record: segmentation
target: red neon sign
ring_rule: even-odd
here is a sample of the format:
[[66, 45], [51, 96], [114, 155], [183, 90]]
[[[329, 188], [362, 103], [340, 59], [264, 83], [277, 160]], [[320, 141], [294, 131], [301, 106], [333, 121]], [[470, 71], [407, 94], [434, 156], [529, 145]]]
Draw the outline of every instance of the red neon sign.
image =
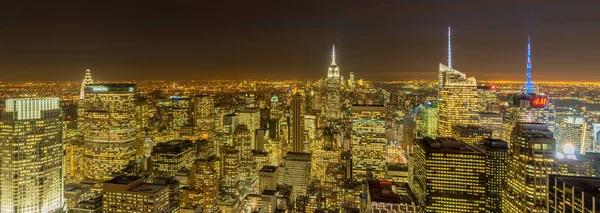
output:
[[536, 97], [531, 101], [531, 105], [534, 107], [545, 107], [547, 103], [547, 99], [549, 98], [546, 97]]

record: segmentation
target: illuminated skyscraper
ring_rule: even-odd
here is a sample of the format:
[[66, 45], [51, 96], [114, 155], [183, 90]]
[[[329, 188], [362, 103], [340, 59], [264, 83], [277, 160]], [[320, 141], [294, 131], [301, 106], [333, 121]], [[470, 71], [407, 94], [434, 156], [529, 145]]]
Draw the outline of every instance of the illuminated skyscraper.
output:
[[87, 69], [86, 72], [86, 74], [82, 83], [80, 90], [80, 98], [78, 99], [84, 99], [85, 97], [85, 91], [84, 89], [87, 85], [92, 84], [94, 83], [92, 78], [91, 76], [90, 69]]
[[239, 177], [240, 157], [240, 153], [235, 147], [231, 146], [224, 146], [222, 154], [222, 176], [220, 182], [220, 187], [223, 195], [227, 195], [233, 198], [238, 198], [239, 194], [239, 186], [240, 182]]
[[587, 152], [593, 151], [593, 138], [591, 134], [587, 133], [589, 127], [582, 116], [569, 116], [556, 122], [556, 134], [557, 150], [563, 150], [564, 145], [570, 144], [574, 149], [574, 154], [584, 154]]
[[84, 136], [84, 164], [87, 169], [83, 171], [85, 178], [96, 181], [102, 181], [109, 180], [114, 172], [120, 172], [135, 156], [135, 148], [134, 143], [136, 138], [135, 131], [134, 108], [134, 103], [135, 85], [131, 84], [90, 84], [85, 87]]
[[437, 134], [438, 116], [438, 106], [436, 102], [421, 105], [418, 113], [419, 119], [419, 123], [418, 121], [419, 126], [418, 130], [419, 130], [418, 136], [422, 138], [423, 137], [427, 137], [436, 138]]
[[194, 121], [193, 123], [198, 130], [200, 131], [204, 138], [208, 137], [208, 133], [216, 127], [215, 116], [215, 111], [214, 107], [215, 103], [213, 96], [205, 95], [200, 95], [192, 98], [192, 110], [193, 115], [192, 116]]
[[551, 175], [549, 177], [547, 206], [548, 206], [547, 212], [552, 213], [567, 213], [578, 212], [576, 213], [598, 212], [600, 204], [600, 194], [597, 192], [600, 191], [600, 178], [594, 177], [577, 177], [567, 176]]
[[554, 168], [555, 166], [555, 141], [551, 132], [546, 124], [532, 123], [518, 123], [513, 132], [509, 148], [508, 157], [508, 164], [507, 179], [502, 198], [502, 211], [511, 213], [532, 212], [530, 213], [542, 212], [546, 212], [546, 200], [548, 189], [546, 185], [548, 180], [548, 175], [555, 174]]
[[340, 88], [340, 71], [338, 66], [335, 60], [336, 55], [335, 54], [335, 44], [332, 51], [332, 62], [328, 69], [326, 84], [326, 92], [324, 112], [323, 113], [327, 119], [339, 119], [342, 117], [339, 86]]
[[508, 106], [506, 110], [505, 117], [503, 124], [502, 140], [509, 141], [514, 127], [515, 127], [518, 122], [531, 123], [542, 123], [547, 124], [550, 131], [554, 132], [555, 114], [554, 106], [549, 101], [549, 97], [545, 94], [539, 92], [539, 88], [535, 86], [531, 80], [531, 51], [530, 40], [528, 36], [527, 63], [527, 81], [520, 93], [510, 96], [508, 100]]
[[437, 129], [438, 131], [438, 137], [452, 137], [452, 126], [459, 124], [468, 125], [477, 124], [477, 117], [481, 109], [476, 79], [472, 77], [468, 77], [463, 73], [456, 70], [451, 67], [450, 31], [449, 27], [448, 36], [449, 45], [448, 47], [449, 61], [447, 66], [440, 63], [439, 72], [438, 95], [441, 101], [438, 107], [439, 116]]
[[502, 212], [502, 191], [507, 175], [507, 162], [508, 143], [504, 141], [496, 139], [484, 139], [484, 140], [473, 145], [474, 148], [485, 154], [485, 174], [486, 180], [485, 201], [486, 205], [485, 206], [486, 212], [495, 212], [499, 213]]
[[256, 149], [256, 141], [255, 134], [256, 130], [260, 129], [260, 110], [257, 108], [252, 108], [250, 109], [245, 109], [236, 111], [237, 119], [238, 124], [245, 124], [249, 132], [251, 149]]
[[501, 139], [502, 137], [503, 125], [503, 119], [502, 114], [498, 113], [480, 113], [479, 116], [479, 124], [482, 128], [487, 129], [492, 131], [492, 138], [495, 139]]
[[274, 95], [273, 95], [270, 100], [271, 101], [270, 114], [270, 118], [273, 120], [277, 120], [281, 117], [281, 113], [279, 105], [279, 100], [278, 96]]
[[438, 137], [438, 139], [424, 138], [415, 142], [413, 161], [414, 167], [410, 174], [414, 179], [411, 186], [418, 204], [427, 212], [483, 212], [485, 205], [486, 180], [485, 175], [485, 155], [464, 143], [450, 138], [442, 138]]
[[0, 125], [0, 208], [1, 212], [37, 212], [41, 213], [61, 211], [64, 205], [63, 194], [63, 179], [62, 172], [63, 158], [62, 127], [63, 123], [58, 98], [24, 98], [20, 99], [6, 99], [6, 111], [2, 113]]
[[303, 124], [302, 105], [302, 96], [297, 92], [292, 98], [292, 136], [291, 152], [305, 152], [304, 141], [304, 128]]
[[174, 140], [169, 142], [159, 143], [153, 147], [153, 150], [151, 156], [152, 165], [154, 174], [160, 177], [173, 178], [178, 171], [183, 168], [189, 168], [192, 164], [196, 158], [196, 153], [194, 144], [188, 140], [183, 141], [181, 140]]
[[[197, 193], [194, 199], [190, 197], [187, 199], [192, 200], [196, 200], [201, 206], [204, 212], [210, 213], [218, 211], [218, 204], [217, 206], [219, 187], [219, 169], [220, 165], [217, 157], [213, 155], [207, 158], [197, 159], [191, 168], [190, 175], [190, 188]], [[189, 192], [188, 196], [192, 194]], [[194, 202], [190, 202], [191, 204]]]
[[311, 153], [304, 153], [288, 152], [285, 157], [284, 164], [284, 172], [283, 183], [289, 185], [293, 187], [291, 199], [295, 201], [298, 196], [302, 195], [306, 195], [307, 191], [307, 187], [309, 183], [310, 179], [311, 167]]
[[352, 177], [361, 180], [366, 179], [370, 172], [374, 177], [381, 179], [385, 179], [386, 165], [386, 154], [387, 140], [385, 136], [385, 128], [386, 110], [384, 106], [370, 106], [354, 105], [352, 108], [352, 113], [353, 117], [351, 142], [352, 156]]

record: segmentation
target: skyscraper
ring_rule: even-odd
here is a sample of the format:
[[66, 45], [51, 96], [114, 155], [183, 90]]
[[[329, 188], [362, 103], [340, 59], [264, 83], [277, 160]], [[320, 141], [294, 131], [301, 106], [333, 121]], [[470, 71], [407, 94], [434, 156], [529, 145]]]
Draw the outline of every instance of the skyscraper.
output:
[[478, 114], [481, 110], [476, 79], [472, 77], [468, 77], [463, 73], [456, 70], [451, 67], [450, 29], [449, 27], [448, 37], [449, 45], [448, 49], [449, 57], [448, 67], [440, 63], [439, 72], [438, 95], [441, 101], [438, 107], [439, 116], [437, 129], [438, 131], [438, 137], [452, 137], [452, 126], [459, 124], [467, 125], [478, 124]]
[[134, 108], [134, 103], [135, 85], [131, 84], [90, 84], [85, 87], [84, 130], [84, 164], [87, 168], [84, 172], [85, 178], [96, 181], [102, 181], [109, 180], [114, 172], [120, 172], [135, 156], [135, 148], [134, 143], [136, 138], [135, 131]]
[[548, 196], [547, 204], [548, 208], [547, 212], [552, 213], [570, 213], [575, 212], [577, 213], [598, 212], [600, 207], [600, 195], [598, 192], [600, 189], [600, 178], [594, 177], [575, 177], [569, 176], [549, 175]]
[[385, 131], [386, 127], [385, 123], [386, 115], [386, 108], [383, 106], [374, 106], [354, 105], [352, 108], [352, 113], [353, 117], [351, 142], [352, 158], [352, 177], [360, 180], [364, 180], [370, 174], [379, 179], [384, 179], [386, 170], [386, 154], [387, 140], [385, 136]]
[[20, 99], [6, 99], [6, 111], [2, 113], [0, 127], [0, 212], [49, 212], [60, 211], [63, 207], [63, 180], [62, 169], [63, 161], [62, 122], [61, 111], [58, 98], [24, 98]]
[[[191, 168], [190, 175], [190, 188], [196, 193], [188, 193], [190, 204], [199, 203], [204, 211], [209, 213], [218, 211], [218, 204], [217, 206], [219, 187], [219, 159], [213, 155], [207, 158], [197, 159]], [[189, 196], [191, 195], [197, 195], [195, 196]]]
[[507, 175], [507, 162], [508, 143], [504, 141], [496, 139], [484, 139], [484, 140], [473, 145], [472, 147], [485, 154], [485, 175], [486, 179], [485, 190], [485, 206], [486, 212], [495, 212], [499, 213], [502, 212], [502, 191]]
[[133, 176], [119, 176], [103, 183], [103, 203], [102, 212], [167, 212], [169, 209], [169, 186], [165, 184], [156, 184], [144, 183], [144, 178]]
[[296, 198], [301, 195], [307, 195], [307, 187], [309, 183], [310, 179], [311, 167], [311, 153], [306, 153], [288, 152], [285, 157], [284, 164], [284, 170], [283, 183], [289, 185], [293, 187], [291, 199], [295, 202]]
[[151, 154], [151, 158], [153, 170], [154, 174], [158, 176], [158, 177], [173, 178], [178, 171], [182, 168], [189, 168], [192, 164], [196, 158], [196, 153], [194, 145], [191, 141], [187, 140], [184, 141], [180, 140], [175, 140], [167, 142], [160, 143], [153, 147], [153, 150]]
[[427, 212], [442, 212], [446, 211], [461, 212], [482, 212], [485, 208], [485, 193], [486, 189], [485, 168], [485, 155], [464, 143], [450, 138], [440, 138], [432, 139], [426, 137], [421, 140], [417, 140], [414, 149], [413, 163], [414, 167], [410, 175], [414, 177], [411, 186], [418, 204]]
[[292, 129], [292, 141], [291, 152], [305, 152], [304, 141], [304, 131], [302, 111], [302, 96], [297, 92], [292, 98]]
[[92, 78], [91, 75], [90, 69], [86, 69], [86, 74], [82, 83], [80, 90], [80, 98], [78, 99], [84, 99], [85, 97], [85, 87], [90, 84], [92, 84], [94, 83]]
[[332, 120], [342, 118], [340, 93], [339, 89], [340, 85], [340, 71], [338, 66], [336, 63], [335, 46], [334, 44], [332, 51], [332, 62], [329, 67], [327, 77], [326, 84], [326, 88], [325, 105], [323, 115], [324, 113], [325, 118]]
[[546, 198], [548, 190], [546, 185], [548, 180], [548, 175], [554, 174], [555, 141], [551, 132], [546, 124], [534, 123], [518, 123], [514, 129], [512, 135], [508, 153], [508, 165], [507, 178], [502, 198], [502, 211], [511, 213], [524, 212], [546, 212]]
[[574, 154], [584, 154], [587, 152], [593, 151], [593, 138], [592, 134], [587, 133], [589, 127], [582, 116], [567, 116], [566, 118], [558, 120], [556, 123], [556, 139], [557, 145], [556, 150], [563, 150], [565, 145], [569, 145], [573, 147]]
[[515, 127], [518, 122], [533, 123], [542, 123], [547, 124], [550, 131], [554, 132], [555, 112], [553, 105], [549, 101], [548, 95], [539, 92], [539, 88], [535, 86], [531, 80], [531, 50], [530, 39], [528, 36], [527, 55], [527, 80], [520, 93], [510, 96], [508, 100], [508, 106], [506, 110], [505, 117], [503, 124], [502, 140], [509, 141], [514, 127]]
[[437, 134], [438, 116], [438, 108], [437, 103], [433, 102], [434, 103], [423, 104], [420, 106], [418, 114], [419, 118], [419, 132], [418, 137], [427, 137], [436, 138]]

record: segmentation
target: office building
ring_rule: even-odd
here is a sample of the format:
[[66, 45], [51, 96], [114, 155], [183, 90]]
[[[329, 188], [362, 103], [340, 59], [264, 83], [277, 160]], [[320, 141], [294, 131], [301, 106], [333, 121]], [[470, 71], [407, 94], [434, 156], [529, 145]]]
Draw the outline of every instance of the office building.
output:
[[385, 121], [386, 117], [386, 110], [384, 106], [372, 106], [354, 105], [352, 108], [352, 113], [353, 117], [351, 142], [352, 156], [352, 177], [360, 180], [365, 179], [369, 176], [381, 179], [385, 178], [386, 166], [386, 154], [387, 140], [385, 136], [386, 125]]
[[438, 116], [438, 106], [436, 102], [429, 102], [428, 104], [424, 104], [420, 105], [418, 114], [419, 120], [418, 136], [421, 138], [425, 137], [436, 138], [437, 134]]
[[260, 110], [257, 108], [248, 108], [250, 109], [246, 109], [238, 110], [236, 112], [237, 118], [237, 122], [235, 126], [233, 126], [235, 131], [236, 125], [245, 124], [249, 132], [251, 149], [256, 149], [255, 143], [256, 144], [255, 134], [256, 130], [260, 129]]
[[291, 152], [305, 152], [304, 139], [304, 131], [302, 110], [303, 106], [302, 96], [298, 92], [292, 96], [292, 105], [291, 103], [292, 111], [292, 126], [291, 124], [292, 130], [292, 135]]
[[0, 212], [49, 212], [60, 211], [64, 206], [63, 191], [63, 144], [62, 117], [58, 98], [22, 98], [18, 99], [7, 99], [5, 109], [1, 114], [0, 133]]
[[208, 158], [198, 159], [195, 161], [191, 169], [189, 182], [190, 188], [196, 193], [188, 193], [188, 199], [196, 202], [190, 202], [190, 203], [198, 204], [202, 207], [203, 211], [208, 213], [217, 212], [218, 208], [217, 201], [218, 203], [219, 185], [219, 176], [220, 162], [218, 158], [213, 155]]
[[485, 155], [464, 143], [451, 138], [443, 138], [439, 137], [435, 139], [425, 138], [416, 141], [413, 157], [414, 165], [410, 175], [414, 177], [410, 188], [412, 189], [416, 198], [416, 203], [426, 212], [440, 212], [452, 210], [455, 212], [482, 212], [485, 207], [485, 193], [486, 189], [485, 166]]
[[153, 149], [151, 156], [152, 167], [155, 175], [162, 177], [175, 177], [175, 174], [182, 168], [189, 168], [195, 160], [196, 156], [196, 150], [194, 145], [191, 141], [187, 140], [173, 140], [168, 142], [162, 143], [158, 143]]
[[409, 188], [407, 183], [397, 183], [390, 181], [376, 180], [372, 180], [367, 183], [368, 187], [367, 212], [378, 213], [398, 212], [415, 213], [421, 212], [421, 209], [414, 200], [414, 196]]
[[453, 133], [453, 138], [466, 143], [469, 145], [474, 145], [475, 143], [480, 141], [484, 139], [491, 139], [493, 134], [492, 130], [483, 128], [479, 126], [475, 125], [460, 125], [460, 124], [452, 127]]
[[284, 170], [283, 183], [289, 185], [293, 187], [291, 199], [294, 201], [301, 195], [306, 195], [308, 185], [310, 181], [311, 165], [311, 153], [288, 152], [284, 159]]
[[452, 137], [452, 126], [460, 124], [467, 125], [477, 124], [477, 118], [478, 114], [481, 110], [480, 102], [476, 79], [472, 77], [468, 77], [463, 73], [453, 68], [451, 64], [450, 27], [448, 30], [448, 47], [449, 61], [447, 66], [440, 63], [438, 78], [438, 96], [441, 101], [438, 106], [438, 124], [437, 128], [438, 132], [438, 137]]
[[193, 120], [194, 125], [199, 131], [203, 132], [200, 134], [207, 134], [216, 127], [215, 118], [216, 113], [215, 112], [215, 101], [213, 96], [205, 95], [200, 95], [192, 97], [192, 102], [192, 111], [191, 109]]
[[574, 154], [584, 154], [593, 151], [593, 135], [586, 132], [589, 131], [589, 125], [585, 122], [583, 117], [579, 116], [568, 116], [563, 119], [557, 120], [556, 125], [556, 131], [555, 136], [557, 144], [557, 150], [563, 150], [564, 146], [570, 144], [574, 149]]
[[498, 113], [479, 113], [479, 124], [482, 128], [487, 129], [492, 131], [492, 139], [502, 139], [503, 125], [503, 119], [502, 114]]
[[338, 66], [336, 63], [335, 46], [333, 46], [332, 53], [332, 63], [329, 65], [325, 88], [325, 99], [323, 103], [324, 105], [322, 109], [322, 112], [326, 119], [331, 120], [341, 119], [343, 115], [342, 116], [341, 105], [342, 107], [339, 88], [340, 86], [340, 71]]
[[591, 213], [600, 211], [600, 178], [594, 177], [578, 177], [555, 175], [550, 175], [548, 182], [547, 212], [552, 213]]
[[259, 192], [261, 193], [266, 190], [276, 190], [280, 172], [279, 167], [273, 166], [264, 166], [259, 172]]
[[486, 180], [485, 189], [485, 206], [486, 212], [502, 212], [502, 187], [504, 186], [507, 175], [507, 163], [508, 143], [498, 139], [483, 139], [483, 140], [474, 144], [472, 147], [481, 152], [485, 155], [485, 176]]
[[235, 147], [231, 146], [225, 146], [221, 154], [222, 162], [222, 173], [220, 181], [220, 189], [223, 195], [227, 195], [236, 198], [239, 196], [240, 178], [239, 179], [240, 157], [240, 153]]
[[340, 163], [341, 158], [341, 154], [339, 151], [331, 150], [316, 150], [312, 152], [312, 160], [311, 179], [316, 181], [320, 183], [324, 181], [326, 176], [331, 174], [326, 173], [329, 164], [336, 163]]
[[539, 88], [533, 84], [531, 77], [531, 70], [532, 66], [531, 61], [531, 49], [530, 40], [528, 37], [527, 64], [527, 76], [526, 83], [523, 87], [521, 92], [510, 96], [508, 100], [508, 106], [505, 113], [505, 119], [503, 125], [502, 141], [510, 141], [513, 130], [517, 123], [521, 122], [526, 123], [540, 123], [547, 124], [550, 131], [554, 133], [555, 119], [555, 112], [553, 104], [550, 103], [548, 95], [539, 92]]
[[135, 131], [134, 104], [135, 85], [131, 84], [90, 84], [85, 87], [84, 126], [84, 166], [88, 169], [84, 170], [84, 178], [96, 181], [103, 181], [111, 179], [111, 175], [115, 172], [120, 172], [130, 162], [134, 160], [135, 154], [135, 147], [134, 143], [136, 139]]
[[169, 209], [169, 185], [157, 184], [144, 183], [144, 178], [133, 176], [119, 176], [103, 183], [102, 212], [167, 212]]
[[509, 147], [508, 158], [508, 165], [507, 178], [502, 198], [502, 212], [546, 212], [547, 181], [548, 175], [555, 174], [555, 141], [551, 132], [546, 124], [534, 123], [518, 123], [514, 129]]

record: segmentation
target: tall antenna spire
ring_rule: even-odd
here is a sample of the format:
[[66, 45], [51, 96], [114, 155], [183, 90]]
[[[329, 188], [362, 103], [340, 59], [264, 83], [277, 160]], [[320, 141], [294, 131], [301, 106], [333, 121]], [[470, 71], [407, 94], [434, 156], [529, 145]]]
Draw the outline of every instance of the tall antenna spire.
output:
[[335, 44], [333, 44], [332, 53], [332, 61], [331, 65], [336, 65], [335, 58]]
[[531, 79], [531, 70], [532, 66], [531, 61], [531, 47], [530, 36], [528, 36], [527, 51], [527, 72], [526, 77], [525, 92], [528, 94], [533, 94], [533, 83]]
[[452, 71], [452, 60], [451, 43], [451, 28], [452, 27], [448, 26], [448, 63], [449, 71]]

